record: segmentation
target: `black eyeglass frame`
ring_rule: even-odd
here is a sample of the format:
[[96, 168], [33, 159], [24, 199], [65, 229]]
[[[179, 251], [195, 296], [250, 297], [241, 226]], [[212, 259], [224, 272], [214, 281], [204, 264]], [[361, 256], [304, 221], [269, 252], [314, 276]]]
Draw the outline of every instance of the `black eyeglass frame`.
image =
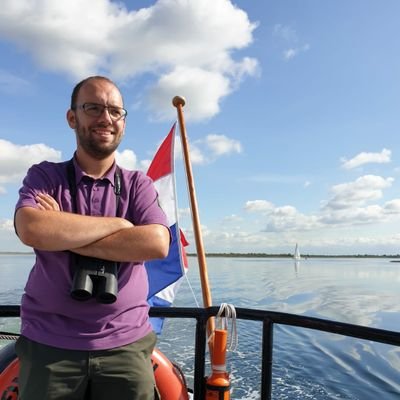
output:
[[[128, 112], [125, 108], [116, 106], [111, 106], [95, 103], [88, 102], [80, 105], [76, 105], [70, 108], [73, 110], [79, 109], [83, 110], [86, 115], [93, 117], [98, 117], [102, 115], [106, 108], [110, 117], [113, 121], [125, 120], [127, 116]], [[88, 106], [94, 106], [99, 108], [99, 112], [95, 112], [94, 114], [91, 114], [87, 109]], [[114, 117], [110, 111], [111, 110], [117, 110], [122, 112], [122, 115], [116, 118]]]

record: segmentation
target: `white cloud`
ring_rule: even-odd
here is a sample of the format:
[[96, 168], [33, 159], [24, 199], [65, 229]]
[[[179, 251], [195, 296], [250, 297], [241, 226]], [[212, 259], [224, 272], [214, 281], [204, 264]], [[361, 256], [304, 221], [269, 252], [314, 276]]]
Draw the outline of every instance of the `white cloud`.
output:
[[394, 199], [386, 202], [382, 205], [378, 204], [368, 204], [383, 199], [383, 190], [391, 186], [394, 179], [371, 175], [364, 175], [354, 181], [333, 186], [331, 190], [333, 196], [320, 209], [308, 215], [301, 213], [294, 207], [290, 205], [277, 206], [266, 200], [252, 200], [245, 203], [244, 210], [261, 215], [255, 226], [263, 224], [265, 232], [291, 232], [295, 231], [316, 232], [324, 228], [335, 226], [354, 226], [392, 221], [394, 217], [400, 217], [400, 199]]
[[196, 146], [196, 144], [191, 144], [189, 147], [190, 155], [190, 159], [192, 164], [202, 165], [207, 163], [207, 159], [206, 156], [201, 149]]
[[211, 134], [206, 136], [206, 143], [214, 155], [218, 156], [233, 153], [242, 153], [242, 147], [240, 142], [236, 140], [228, 138], [224, 135]]
[[144, 171], [146, 172], [151, 162], [151, 160], [144, 160], [140, 161], [138, 160], [136, 155], [133, 150], [128, 149], [126, 149], [122, 151], [121, 152], [117, 150], [116, 153], [116, 160], [119, 165], [124, 168], [131, 170], [139, 170]]
[[239, 223], [243, 221], [243, 219], [242, 217], [235, 214], [234, 214], [227, 216], [223, 218], [223, 222], [226, 223], [231, 224], [235, 224]]
[[[210, 231], [204, 241], [205, 247], [208, 252], [241, 252], [292, 253], [294, 249], [294, 244], [299, 241], [299, 233], [295, 231], [264, 232], [251, 232], [250, 230], [234, 231], [221, 227], [221, 229]], [[361, 234], [353, 235], [348, 231], [342, 231], [340, 236], [334, 237], [330, 237], [327, 231], [321, 231], [319, 235], [308, 236], [306, 232], [301, 232], [301, 248], [303, 253], [318, 254], [397, 254], [400, 246], [400, 235], [380, 235], [376, 237], [364, 236]], [[190, 236], [191, 247], [188, 251], [193, 251], [193, 238]]]
[[0, 139], [0, 184], [17, 182], [25, 175], [28, 168], [33, 164], [35, 164], [45, 160], [57, 162], [61, 160], [61, 152], [54, 149], [44, 144], [18, 145], [2, 139]]
[[[236, 140], [231, 139], [224, 135], [213, 135], [207, 135], [205, 139], [200, 139], [189, 145], [190, 157], [191, 164], [196, 165], [201, 165], [213, 162], [219, 157], [224, 155], [228, 155], [232, 153], [240, 153], [242, 149], [240, 142]], [[116, 157], [118, 164], [125, 168], [133, 170], [137, 169], [146, 172], [151, 163], [151, 159], [142, 160], [138, 160], [136, 155], [133, 150], [126, 149], [121, 152], [117, 150]], [[175, 158], [182, 159], [182, 149], [180, 137], [177, 135], [175, 138], [175, 146], [174, 150]], [[155, 149], [152, 155], [155, 155], [157, 149]]]
[[400, 199], [394, 199], [385, 203], [384, 206], [385, 213], [390, 214], [400, 214]]
[[[219, 157], [233, 153], [239, 153], [243, 150], [240, 142], [223, 135], [210, 134], [206, 136], [206, 138], [195, 141], [189, 145], [190, 157], [191, 164], [196, 165], [204, 165], [215, 161]], [[133, 150], [126, 149], [121, 152], [117, 150], [116, 155], [117, 162], [123, 167], [133, 170], [138, 169], [146, 172], [152, 160], [138, 160], [136, 155]], [[180, 138], [176, 135], [175, 142], [175, 158], [182, 159], [182, 148]], [[155, 149], [153, 155], [155, 154], [157, 149]]]
[[271, 202], [264, 200], [253, 200], [251, 201], [247, 201], [244, 208], [246, 211], [253, 212], [265, 212], [269, 213], [273, 211], [275, 207]]
[[4, 231], [13, 232], [14, 232], [14, 225], [13, 220], [9, 219], [2, 219], [4, 220], [0, 220], [0, 229]]
[[333, 197], [322, 207], [320, 217], [320, 222], [329, 225], [355, 225], [387, 221], [389, 217], [396, 214], [400, 215], [400, 202], [395, 200], [387, 202], [385, 205], [373, 204], [367, 204], [373, 201], [377, 201], [383, 198], [383, 190], [390, 187], [395, 179], [391, 178], [385, 178], [373, 175], [366, 175], [358, 178], [354, 181], [333, 186], [331, 190]]
[[344, 209], [364, 204], [368, 201], [381, 199], [383, 195], [383, 190], [391, 186], [394, 180], [393, 178], [385, 178], [374, 175], [364, 175], [351, 182], [336, 185], [332, 187], [331, 192], [333, 193], [333, 197], [326, 204], [325, 208], [330, 209]]
[[362, 152], [357, 155], [349, 160], [342, 158], [341, 163], [342, 161], [342, 167], [346, 169], [352, 169], [368, 163], [391, 163], [391, 151], [384, 148], [380, 153]]
[[[155, 114], [156, 118], [170, 118], [170, 100], [177, 94], [185, 95], [190, 101], [190, 112], [187, 117], [195, 119], [209, 118], [219, 112], [221, 99], [233, 91], [245, 76], [254, 76], [258, 74], [258, 60], [244, 56], [233, 57], [234, 51], [245, 48], [251, 44], [256, 24], [251, 22], [246, 13], [227, 0], [206, 0], [198, 1], [176, 0], [159, 0], [149, 7], [130, 11], [121, 3], [108, 0], [92, 0], [88, 2], [73, 0], [66, 2], [47, 0], [30, 0], [20, 1], [4, 0], [0, 16], [0, 38], [15, 43], [24, 51], [30, 54], [40, 67], [47, 70], [64, 73], [76, 80], [95, 73], [105, 73], [117, 80], [125, 81], [145, 73], [155, 80], [148, 85], [149, 107]], [[144, 94], [136, 101], [144, 103]]]
[[115, 158], [118, 164], [119, 165], [124, 168], [133, 170], [138, 168], [137, 163], [137, 158], [135, 153], [131, 150], [128, 150], [118, 151], [118, 149], [115, 155]]
[[[216, 161], [217, 158], [234, 153], [242, 153], [242, 146], [240, 142], [234, 139], [232, 139], [224, 135], [213, 134], [209, 134], [203, 139], [199, 139], [190, 144], [189, 148], [190, 152], [190, 156], [192, 164], [207, 164]], [[180, 150], [178, 149], [178, 155]]]
[[298, 53], [296, 49], [288, 49], [283, 52], [283, 56], [285, 60], [289, 60], [295, 57]]
[[186, 120], [200, 120], [208, 118], [217, 114], [220, 110], [219, 101], [231, 92], [230, 80], [218, 71], [208, 71], [204, 69], [196, 67], [187, 67], [179, 66], [169, 73], [163, 74], [155, 85], [149, 90], [149, 107], [156, 119], [163, 120], [172, 119], [177, 112], [170, 106], [172, 98], [176, 95], [184, 95], [185, 98], [190, 99], [188, 110], [185, 114]]
[[14, 224], [12, 219], [0, 219], [0, 252], [18, 251], [27, 252], [31, 252], [32, 250], [31, 248], [24, 245], [22, 243], [18, 238], [14, 230]]
[[265, 229], [266, 232], [278, 232], [306, 230], [314, 229], [320, 227], [317, 217], [312, 215], [308, 216], [301, 213], [293, 206], [283, 206], [275, 208], [269, 216]]
[[377, 205], [370, 205], [363, 207], [354, 207], [343, 209], [325, 210], [321, 216], [320, 222], [326, 225], [354, 225], [367, 224], [378, 222], [383, 222], [386, 218], [384, 210], [381, 206]]
[[287, 47], [283, 51], [283, 57], [285, 61], [289, 61], [300, 54], [306, 52], [310, 49], [310, 45], [307, 43], [302, 43], [295, 29], [290, 26], [286, 26], [281, 24], [276, 24], [273, 29], [273, 35], [277, 38], [282, 42], [284, 47]]
[[306, 45], [300, 47], [294, 48], [290, 48], [283, 51], [283, 58], [287, 61], [288, 61], [299, 55], [299, 54], [307, 51], [311, 48], [310, 47], [307, 43]]

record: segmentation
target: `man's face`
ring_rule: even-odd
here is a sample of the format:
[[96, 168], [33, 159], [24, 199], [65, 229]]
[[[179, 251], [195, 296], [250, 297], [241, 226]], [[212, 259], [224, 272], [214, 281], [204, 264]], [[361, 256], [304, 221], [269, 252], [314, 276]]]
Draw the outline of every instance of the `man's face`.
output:
[[103, 159], [109, 156], [116, 150], [122, 139], [124, 133], [125, 123], [124, 117], [116, 120], [111, 117], [109, 110], [106, 107], [99, 116], [88, 115], [80, 106], [89, 103], [102, 106], [118, 107], [122, 108], [123, 104], [122, 97], [118, 89], [112, 83], [99, 79], [92, 80], [83, 85], [79, 91], [75, 110], [69, 110], [67, 117], [70, 127], [74, 129], [76, 133], [78, 147], [94, 158], [99, 159]]

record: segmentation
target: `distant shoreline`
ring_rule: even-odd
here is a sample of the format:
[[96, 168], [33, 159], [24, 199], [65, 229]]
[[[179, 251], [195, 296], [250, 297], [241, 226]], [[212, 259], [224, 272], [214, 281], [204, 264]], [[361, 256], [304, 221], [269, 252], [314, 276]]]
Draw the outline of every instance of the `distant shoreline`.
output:
[[[289, 253], [278, 254], [260, 253], [206, 253], [206, 257], [215, 257], [238, 258], [293, 258], [293, 255]], [[304, 260], [310, 258], [383, 258], [400, 259], [400, 254], [390, 255], [377, 255], [369, 254], [329, 255], [303, 254], [301, 259]], [[191, 257], [197, 257], [197, 253], [188, 253], [187, 255]]]
[[[293, 258], [293, 255], [289, 253], [276, 254], [264, 253], [206, 253], [206, 257], [242, 258]], [[398, 259], [400, 263], [400, 254], [386, 255], [362, 254], [348, 254], [332, 255], [302, 254], [302, 260], [310, 258], [383, 258]], [[34, 252], [4, 252], [0, 251], [0, 255], [34, 255]], [[197, 257], [197, 253], [188, 253], [187, 256], [192, 257]]]

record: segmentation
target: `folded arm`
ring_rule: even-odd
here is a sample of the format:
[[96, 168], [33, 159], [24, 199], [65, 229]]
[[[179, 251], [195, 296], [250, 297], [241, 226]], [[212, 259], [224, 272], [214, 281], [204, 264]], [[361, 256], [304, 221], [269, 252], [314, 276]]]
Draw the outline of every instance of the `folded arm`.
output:
[[39, 194], [37, 198], [38, 209], [30, 207], [20, 208], [17, 212], [15, 218], [16, 229], [20, 238], [24, 244], [41, 250], [52, 251], [58, 251], [69, 250], [82, 255], [116, 261], [143, 261], [156, 258], [164, 258], [168, 255], [170, 237], [168, 229], [164, 225], [154, 224], [135, 226], [126, 219], [115, 217], [97, 217], [61, 212], [57, 203], [52, 197], [46, 194]]
[[63, 251], [86, 246], [121, 230], [130, 228], [134, 225], [122, 218], [112, 217], [102, 217], [86, 216], [65, 212], [49, 210], [45, 211], [31, 207], [23, 207], [17, 210], [15, 217], [15, 224], [17, 233], [21, 241], [28, 246], [41, 250], [50, 251]]
[[159, 258], [165, 258], [168, 254], [170, 238], [169, 231], [165, 226], [157, 224], [150, 224], [148, 225], [136, 226], [126, 229], [120, 230], [84, 247], [72, 249], [76, 253], [87, 256], [116, 261], [144, 261]]

